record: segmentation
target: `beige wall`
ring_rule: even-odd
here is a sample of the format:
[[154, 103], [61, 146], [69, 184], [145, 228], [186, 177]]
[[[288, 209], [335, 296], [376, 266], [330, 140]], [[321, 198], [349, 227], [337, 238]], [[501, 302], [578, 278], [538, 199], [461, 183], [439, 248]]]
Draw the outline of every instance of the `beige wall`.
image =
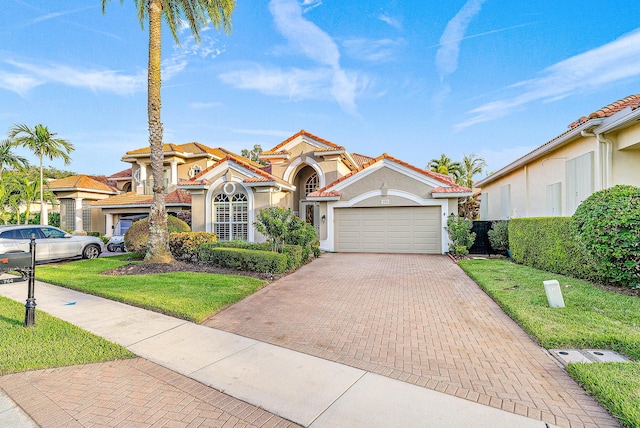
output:
[[482, 186], [482, 203], [485, 204], [488, 197], [488, 215], [482, 220], [492, 220], [501, 219], [501, 187], [509, 183], [511, 194], [511, 218], [549, 216], [548, 186], [557, 183], [561, 183], [561, 215], [565, 216], [574, 214], [568, 210], [567, 200], [566, 165], [568, 161], [591, 152], [593, 156], [593, 192], [619, 184], [640, 186], [640, 123], [617, 133], [607, 133], [604, 138], [611, 142], [610, 157], [610, 167], [606, 166], [607, 146], [597, 141], [595, 136], [580, 136], [563, 147], [543, 155], [503, 177]]
[[[431, 198], [430, 192], [432, 188], [412, 178], [386, 167], [383, 167], [376, 170], [365, 177], [355, 182], [341, 191], [342, 196], [340, 201], [348, 201], [365, 193], [372, 190], [378, 190], [385, 186], [387, 190], [398, 190], [416, 195], [424, 199]], [[407, 200], [403, 198], [396, 198], [386, 197], [389, 201], [389, 205], [406, 205]], [[356, 206], [374, 206], [360, 203]], [[381, 205], [380, 198], [378, 198], [376, 206]]]

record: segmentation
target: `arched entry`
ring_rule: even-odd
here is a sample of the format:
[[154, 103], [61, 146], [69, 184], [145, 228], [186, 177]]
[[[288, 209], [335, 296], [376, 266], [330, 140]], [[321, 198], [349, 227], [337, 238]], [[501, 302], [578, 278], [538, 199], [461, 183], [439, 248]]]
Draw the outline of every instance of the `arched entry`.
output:
[[297, 216], [314, 226], [317, 232], [319, 232], [319, 203], [317, 202], [307, 200], [307, 195], [319, 189], [320, 183], [321, 181], [316, 170], [306, 164], [297, 173], [295, 177], [294, 183], [296, 187], [295, 205], [298, 209]]

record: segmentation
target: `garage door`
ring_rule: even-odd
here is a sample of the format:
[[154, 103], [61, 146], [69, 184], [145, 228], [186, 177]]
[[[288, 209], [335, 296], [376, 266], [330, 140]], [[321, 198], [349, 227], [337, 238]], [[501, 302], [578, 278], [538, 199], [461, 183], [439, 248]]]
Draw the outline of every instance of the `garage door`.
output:
[[441, 216], [440, 207], [391, 207], [377, 208], [342, 208], [334, 210], [335, 220], [335, 234], [336, 250], [340, 252], [369, 252], [392, 253], [430, 253], [437, 254], [441, 253]]

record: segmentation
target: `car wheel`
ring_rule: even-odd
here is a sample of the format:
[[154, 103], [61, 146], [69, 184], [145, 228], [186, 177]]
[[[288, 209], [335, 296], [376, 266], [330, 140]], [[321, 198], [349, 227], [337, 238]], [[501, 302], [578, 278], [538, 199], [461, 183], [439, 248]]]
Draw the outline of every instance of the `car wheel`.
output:
[[118, 249], [117, 248], [114, 244], [108, 244], [107, 246], [107, 250], [110, 252], [114, 252]]
[[87, 259], [92, 259], [97, 258], [100, 254], [100, 249], [98, 246], [94, 245], [88, 245], [84, 250], [83, 249], [82, 258]]
[[121, 252], [127, 252], [126, 247], [125, 249], [125, 245], [123, 242], [119, 247]]

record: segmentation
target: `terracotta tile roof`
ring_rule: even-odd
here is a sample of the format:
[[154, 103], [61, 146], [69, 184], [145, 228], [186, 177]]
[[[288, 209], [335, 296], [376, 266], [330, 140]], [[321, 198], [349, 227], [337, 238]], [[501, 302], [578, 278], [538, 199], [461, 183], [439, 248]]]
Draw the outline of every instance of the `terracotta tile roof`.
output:
[[195, 181], [200, 180], [203, 175], [212, 170], [221, 164], [227, 161], [231, 161], [246, 168], [260, 176], [262, 180], [258, 180], [255, 178], [248, 178], [243, 181], [248, 182], [276, 182], [289, 187], [290, 184], [268, 173], [261, 168], [254, 166], [254, 163], [243, 157], [238, 157], [228, 154], [225, 158], [221, 159], [186, 182], [188, 184]]
[[[123, 205], [126, 206], [136, 205], [143, 206], [151, 206], [153, 199], [153, 195], [140, 195], [135, 192], [130, 192], [118, 195], [105, 199], [99, 201], [95, 201], [90, 204], [93, 206], [98, 206], [115, 207]], [[165, 195], [165, 204], [182, 204], [187, 205], [191, 204], [191, 196], [184, 191], [179, 189]]]
[[[164, 153], [183, 153], [189, 155], [211, 155], [217, 160], [225, 158], [228, 154], [238, 158], [244, 159], [244, 161], [258, 168], [262, 167], [262, 165], [235, 153], [221, 147], [215, 148], [211, 148], [203, 144], [196, 142], [191, 142], [182, 145], [172, 144], [164, 144]], [[150, 155], [150, 146], [126, 152], [124, 159], [128, 156], [143, 155]], [[132, 176], [130, 172], [128, 176]]]
[[457, 185], [450, 177], [439, 174], [429, 171], [421, 169], [400, 160], [385, 153], [377, 158], [372, 158], [370, 161], [365, 163], [357, 169], [341, 177], [335, 181], [315, 192], [320, 194], [328, 192], [326, 191], [339, 183], [367, 168], [376, 163], [384, 159], [387, 159], [404, 166], [423, 175], [433, 178], [457, 190], [451, 192], [470, 192], [470, 190]]
[[[48, 188], [52, 190], [71, 189], [79, 189], [99, 191], [100, 192], [116, 193], [119, 191], [114, 187], [104, 182], [107, 181], [106, 177], [98, 177], [83, 175], [75, 175], [73, 176], [52, 180], [48, 183]], [[104, 180], [100, 180], [99, 178], [104, 178]]]
[[132, 168], [128, 168], [126, 169], [118, 172], [109, 176], [108, 178], [111, 179], [130, 178], [131, 178], [132, 174]]
[[329, 152], [341, 150], [345, 150], [346, 149], [342, 146], [338, 146], [334, 147], [318, 148], [314, 149], [314, 152], [325, 152], [323, 151]]
[[586, 117], [584, 116], [569, 125], [569, 128], [574, 128], [586, 122], [591, 119], [609, 117], [629, 107], [634, 110], [640, 107], [640, 93], [635, 95], [631, 95], [608, 105], [592, 113]]
[[297, 133], [293, 135], [279, 144], [275, 147], [263, 153], [266, 154], [274, 154], [278, 152], [280, 148], [284, 146], [296, 138], [300, 136], [306, 136], [329, 146], [336, 148], [340, 147], [329, 141], [321, 138], [310, 133], [304, 130], [302, 130]]
[[340, 197], [342, 194], [339, 192], [334, 190], [332, 191], [320, 191], [320, 190], [308, 194], [307, 197], [313, 197], [311, 198], [318, 197]]
[[351, 153], [352, 159], [356, 162], [357, 166], [357, 167], [361, 167], [362, 165], [375, 159], [369, 156], [364, 155], [356, 153]]
[[472, 191], [471, 189], [457, 185], [453, 186], [455, 187], [438, 187], [433, 189], [431, 193], [468, 193]]

